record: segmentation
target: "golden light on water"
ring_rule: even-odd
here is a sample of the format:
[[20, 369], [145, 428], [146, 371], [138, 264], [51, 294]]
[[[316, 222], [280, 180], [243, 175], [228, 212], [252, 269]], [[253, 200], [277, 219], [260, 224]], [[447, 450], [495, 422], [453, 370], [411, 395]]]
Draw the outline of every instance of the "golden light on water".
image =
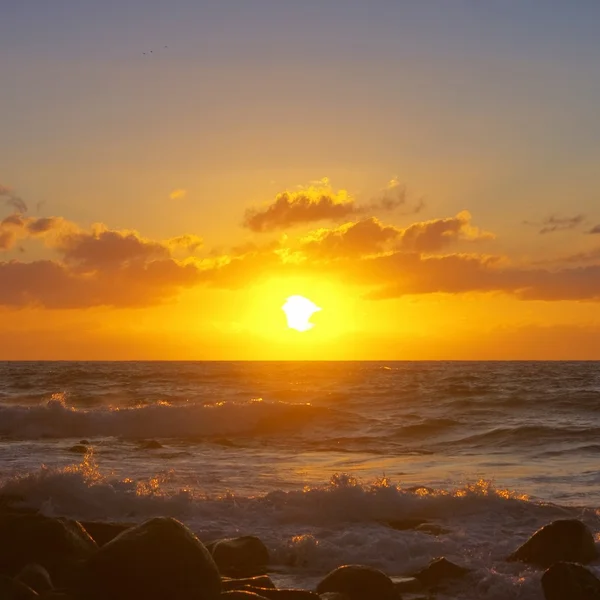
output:
[[297, 331], [303, 332], [312, 329], [315, 325], [309, 321], [313, 314], [322, 309], [310, 300], [300, 295], [295, 295], [288, 297], [282, 308], [286, 316], [288, 327]]

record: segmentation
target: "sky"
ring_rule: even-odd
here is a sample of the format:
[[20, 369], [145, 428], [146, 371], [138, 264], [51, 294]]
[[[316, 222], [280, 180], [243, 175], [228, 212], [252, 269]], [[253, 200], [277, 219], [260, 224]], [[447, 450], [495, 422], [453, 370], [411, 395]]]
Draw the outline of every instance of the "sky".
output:
[[[69, 0], [0, 2], [0, 359], [355, 360], [600, 359], [600, 45], [597, 40], [600, 5], [596, 0], [540, 1], [268, 0]], [[307, 332], [290, 329], [281, 308], [291, 295], [303, 295], [319, 307]]]

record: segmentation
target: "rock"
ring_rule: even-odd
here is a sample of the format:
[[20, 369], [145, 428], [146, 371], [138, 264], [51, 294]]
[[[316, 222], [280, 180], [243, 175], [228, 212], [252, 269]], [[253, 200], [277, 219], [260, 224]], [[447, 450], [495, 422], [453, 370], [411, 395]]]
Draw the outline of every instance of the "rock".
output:
[[89, 450], [87, 446], [80, 444], [78, 444], [68, 448], [69, 453], [70, 452], [80, 454], [86, 454]]
[[33, 590], [23, 583], [12, 579], [4, 575], [0, 575], [0, 598], [3, 600], [39, 600], [39, 595]]
[[97, 522], [81, 521], [80, 523], [92, 538], [96, 542], [98, 546], [103, 546], [124, 531], [134, 526], [133, 524], [124, 523], [102, 522]]
[[587, 569], [577, 564], [566, 562], [557, 562], [545, 571], [541, 579], [542, 587], [546, 600], [600, 600], [600, 580], [596, 577]]
[[260, 539], [254, 536], [243, 536], [236, 538], [219, 540], [211, 544], [212, 548], [211, 550], [213, 558], [217, 565], [222, 575], [237, 577], [246, 577], [265, 574], [267, 565], [269, 561], [269, 554], [267, 548]]
[[391, 579], [381, 571], [367, 566], [355, 565], [346, 565], [338, 568], [329, 573], [318, 585], [316, 590], [318, 594], [329, 592], [338, 592], [346, 594], [350, 600], [398, 600], [400, 596], [396, 590]]
[[221, 579], [216, 565], [207, 549], [187, 527], [175, 519], [162, 517], [151, 519], [142, 524], [128, 529], [103, 546], [86, 561], [81, 573], [78, 588], [79, 595], [87, 600], [130, 600], [135, 597], [147, 600], [163, 600], [170, 597], [179, 600], [214, 600], [219, 597], [221, 590]]
[[284, 589], [262, 588], [252, 588], [248, 585], [245, 590], [256, 594], [269, 600], [319, 600], [319, 596], [315, 593], [310, 591], [298, 589]]
[[252, 592], [236, 590], [234, 591], [230, 591], [224, 592], [220, 594], [219, 599], [230, 600], [269, 600], [264, 597]]
[[97, 545], [78, 522], [65, 519], [50, 518], [40, 515], [17, 515], [0, 515], [0, 572], [14, 575], [31, 563], [37, 563], [45, 568], [56, 585], [62, 585], [67, 582], [76, 564], [92, 555], [97, 549]]
[[349, 597], [345, 594], [337, 592], [326, 592], [328, 593], [320, 594], [318, 599], [323, 600], [349, 600]]
[[22, 569], [18, 574], [15, 579], [25, 584], [39, 594], [43, 594], [52, 590], [54, 586], [53, 585], [49, 573], [45, 568], [38, 564], [29, 564]]
[[265, 575], [260, 576], [243, 578], [222, 578], [222, 591], [228, 591], [244, 589], [246, 585], [257, 588], [269, 588], [274, 589], [275, 585], [269, 576]]
[[508, 561], [519, 561], [547, 568], [556, 562], [575, 562], [583, 564], [589, 563], [598, 556], [594, 541], [593, 535], [584, 523], [575, 519], [556, 520], [543, 527], [533, 534], [527, 541], [508, 557]]
[[427, 587], [434, 587], [439, 585], [444, 581], [451, 579], [456, 579], [464, 577], [469, 571], [468, 569], [458, 566], [444, 558], [439, 558], [434, 560], [426, 567], [412, 576], [422, 584]]
[[161, 443], [155, 440], [150, 440], [148, 441], [144, 441], [140, 443], [140, 448], [143, 449], [160, 449], [164, 447]]
[[90, 442], [88, 440], [84, 439], [79, 441], [79, 444], [89, 446], [90, 444]]

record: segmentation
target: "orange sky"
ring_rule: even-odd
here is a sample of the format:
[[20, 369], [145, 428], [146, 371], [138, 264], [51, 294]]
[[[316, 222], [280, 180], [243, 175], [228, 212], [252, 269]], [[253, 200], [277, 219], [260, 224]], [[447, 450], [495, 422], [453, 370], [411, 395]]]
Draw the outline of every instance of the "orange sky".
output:
[[[595, 5], [534, 10], [533, 3], [399, 3], [379, 0], [375, 11], [350, 0], [323, 3], [237, 2], [108, 2], [106, 9], [63, 0], [35, 8], [18, 3], [0, 15], [0, 48], [2, 136], [0, 147], [0, 359], [600, 359], [600, 121], [600, 55], [595, 26], [600, 8]], [[305, 295], [320, 307], [310, 331], [288, 330], [281, 305], [291, 294]]]

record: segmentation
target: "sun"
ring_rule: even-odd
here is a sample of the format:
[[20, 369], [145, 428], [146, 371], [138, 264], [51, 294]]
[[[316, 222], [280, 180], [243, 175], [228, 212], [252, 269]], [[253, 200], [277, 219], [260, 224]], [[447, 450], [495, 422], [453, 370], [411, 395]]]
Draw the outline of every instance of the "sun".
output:
[[286, 303], [281, 307], [286, 315], [288, 327], [301, 332], [309, 330], [313, 328], [314, 324], [310, 322], [310, 318], [314, 313], [322, 309], [305, 297], [298, 295], [287, 297]]

